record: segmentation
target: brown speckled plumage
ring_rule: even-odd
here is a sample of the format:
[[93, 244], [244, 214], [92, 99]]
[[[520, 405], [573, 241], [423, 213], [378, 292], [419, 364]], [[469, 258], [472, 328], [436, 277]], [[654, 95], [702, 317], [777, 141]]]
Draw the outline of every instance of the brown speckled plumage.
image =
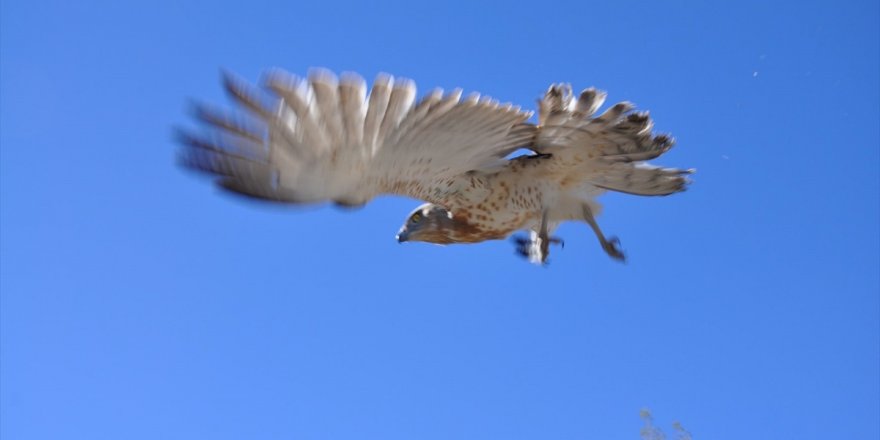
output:
[[[668, 151], [674, 143], [670, 136], [652, 134], [653, 123], [647, 113], [633, 112], [633, 106], [623, 101], [594, 118], [606, 93], [588, 88], [576, 97], [567, 84], [552, 85], [539, 102], [539, 126], [527, 122], [531, 114], [476, 94], [462, 100], [460, 89], [447, 94], [437, 89], [416, 102], [414, 83], [380, 74], [367, 94], [366, 82], [354, 73], [340, 76], [318, 69], [305, 80], [280, 71], [271, 71], [264, 78], [265, 94], [228, 75], [223, 80], [228, 91], [245, 115], [228, 116], [201, 106], [195, 116], [209, 129], [204, 137], [181, 132], [183, 165], [217, 176], [221, 188], [258, 199], [295, 204], [332, 201], [345, 206], [363, 205], [377, 195], [388, 193], [409, 196], [429, 202], [414, 211], [399, 232], [399, 241], [423, 241], [441, 244], [470, 243], [506, 238], [518, 230], [531, 230], [531, 240], [520, 239], [519, 251], [538, 264], [546, 260], [550, 243], [559, 241], [549, 236], [560, 222], [572, 220], [589, 224], [610, 256], [623, 259], [615, 238], [606, 239], [594, 220], [601, 207], [594, 199], [606, 190], [642, 195], [667, 195], [686, 189], [688, 170], [657, 168], [644, 163]], [[535, 154], [506, 159], [511, 152], [525, 148]]]

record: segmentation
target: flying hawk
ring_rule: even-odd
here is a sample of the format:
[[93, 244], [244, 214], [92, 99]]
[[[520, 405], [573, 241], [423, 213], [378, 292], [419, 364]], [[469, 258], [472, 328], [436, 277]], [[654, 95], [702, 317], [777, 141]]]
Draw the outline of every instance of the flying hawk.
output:
[[[397, 234], [398, 242], [419, 241], [441, 244], [472, 243], [509, 237], [518, 230], [530, 230], [529, 238], [516, 238], [518, 252], [537, 264], [546, 262], [550, 244], [562, 241], [550, 235], [562, 221], [583, 221], [593, 230], [605, 252], [614, 259], [625, 260], [617, 238], [605, 236], [595, 220], [602, 206], [594, 199], [607, 190], [646, 196], [666, 195], [685, 190], [691, 170], [660, 168], [645, 164], [673, 147], [672, 137], [652, 134], [652, 122], [647, 113], [634, 112], [631, 103], [621, 102], [596, 115], [607, 94], [590, 87], [574, 97], [568, 84], [552, 84], [538, 104], [538, 125], [528, 122], [533, 113], [474, 94], [462, 99], [461, 89], [446, 93], [438, 88], [416, 101], [416, 86], [409, 80], [379, 74], [368, 93], [364, 78], [347, 72], [338, 77], [326, 70], [315, 70], [303, 79], [275, 69], [264, 76], [262, 91], [224, 74], [224, 86], [242, 112], [229, 114], [198, 105], [194, 115], [206, 127], [202, 134], [180, 131], [182, 165], [214, 175], [220, 188], [249, 197], [287, 204], [330, 202], [345, 206], [359, 206], [382, 194], [396, 194], [426, 201], [409, 215]], [[519, 149], [530, 149], [532, 154], [507, 158]]]

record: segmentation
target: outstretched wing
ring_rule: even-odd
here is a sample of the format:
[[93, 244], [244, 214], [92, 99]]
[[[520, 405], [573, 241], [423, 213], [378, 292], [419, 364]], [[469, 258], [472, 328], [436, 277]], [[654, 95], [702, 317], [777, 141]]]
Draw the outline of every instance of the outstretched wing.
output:
[[606, 93], [592, 88], [584, 90], [575, 101], [568, 84], [557, 84], [551, 86], [539, 104], [539, 128], [534, 147], [537, 151], [580, 158], [584, 182], [594, 187], [639, 195], [666, 195], [684, 190], [688, 182], [686, 175], [694, 171], [651, 166], [645, 162], [658, 157], [674, 146], [674, 140], [668, 135], [652, 133], [653, 124], [647, 112], [633, 112], [634, 106], [626, 101], [614, 105], [598, 116], [593, 116], [605, 99]]
[[224, 85], [243, 114], [230, 115], [201, 106], [196, 109], [196, 116], [204, 125], [204, 133], [197, 135], [181, 131], [180, 138], [184, 146], [180, 159], [185, 166], [217, 176], [217, 183], [225, 189], [255, 198], [287, 203], [310, 203], [328, 201], [352, 205], [363, 204], [381, 193], [393, 193], [444, 204], [456, 190], [451, 182], [463, 173], [500, 164], [508, 154], [532, 142], [536, 127], [525, 122], [531, 114], [510, 105], [474, 95], [462, 100], [460, 89], [447, 94], [437, 89], [415, 103], [416, 87], [411, 81], [380, 74], [368, 94], [365, 81], [355, 74], [344, 74], [339, 78], [324, 70], [313, 71], [306, 80], [275, 70], [264, 77], [265, 91], [257, 90], [228, 75], [224, 76]]

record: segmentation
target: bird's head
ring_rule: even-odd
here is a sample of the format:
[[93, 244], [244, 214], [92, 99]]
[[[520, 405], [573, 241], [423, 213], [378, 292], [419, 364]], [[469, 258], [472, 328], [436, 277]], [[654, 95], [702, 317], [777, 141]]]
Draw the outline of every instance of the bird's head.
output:
[[447, 244], [456, 242], [454, 236], [455, 230], [452, 215], [448, 210], [439, 206], [428, 203], [419, 207], [412, 212], [398, 232], [397, 237], [398, 242], [401, 243], [408, 241], [420, 241], [441, 244]]

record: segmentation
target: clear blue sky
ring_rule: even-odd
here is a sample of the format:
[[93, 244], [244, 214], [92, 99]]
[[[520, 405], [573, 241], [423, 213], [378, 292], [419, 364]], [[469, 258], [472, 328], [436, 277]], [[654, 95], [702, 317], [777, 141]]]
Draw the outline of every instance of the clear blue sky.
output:
[[[681, 2], [437, 3], [427, 9], [407, 2], [370, 6], [363, 2], [91, 2], [0, 0], [0, 203], [0, 436], [5, 439], [245, 439], [637, 439], [640, 408], [650, 408], [666, 433], [677, 419], [699, 439], [875, 439], [880, 437], [880, 220], [878, 195], [880, 14], [877, 1], [793, 2], [739, 1], [725, 5]], [[253, 80], [273, 65], [304, 74], [310, 66], [356, 71], [371, 79], [380, 70], [413, 78], [421, 89], [458, 86], [530, 107], [552, 81], [607, 89], [610, 101], [629, 100], [652, 112], [658, 130], [674, 133], [679, 145], [658, 163], [699, 169], [690, 191], [658, 200], [616, 194], [604, 196], [603, 228], [620, 237], [631, 261], [623, 266], [606, 257], [585, 225], [562, 226], [566, 245], [544, 269], [515, 258], [507, 241], [468, 246], [397, 245], [393, 234], [417, 201], [387, 196], [356, 212], [268, 207], [226, 196], [175, 165], [171, 126], [187, 123], [187, 100], [227, 103], [218, 81], [221, 67]]]

